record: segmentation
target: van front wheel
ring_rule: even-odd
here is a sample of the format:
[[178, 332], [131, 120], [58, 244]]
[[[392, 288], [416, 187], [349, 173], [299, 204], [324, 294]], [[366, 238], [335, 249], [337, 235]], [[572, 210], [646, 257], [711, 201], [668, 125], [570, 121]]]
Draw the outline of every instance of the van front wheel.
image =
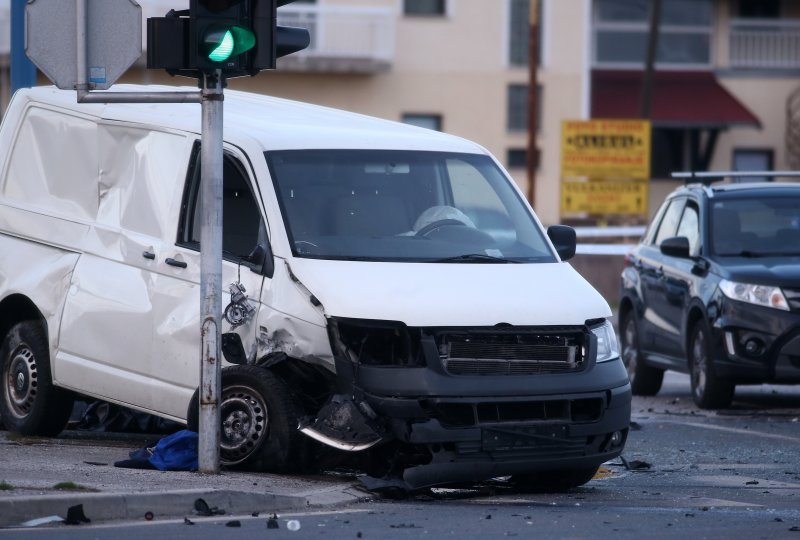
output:
[[71, 394], [53, 386], [52, 382], [49, 359], [49, 347], [45, 331], [40, 323], [32, 321], [25, 321], [15, 324], [4, 337], [0, 351], [0, 370], [2, 377], [0, 384], [2, 395], [0, 399], [0, 414], [7, 429], [26, 435], [51, 436], [58, 435], [65, 427], [71, 414], [73, 401]]
[[[308, 464], [308, 444], [306, 438], [297, 428], [298, 422], [302, 415], [302, 409], [283, 381], [270, 372], [260, 367], [247, 365], [237, 365], [222, 369], [222, 387], [220, 405], [221, 428], [220, 435], [220, 463], [225, 466], [244, 466], [270, 472], [291, 472], [302, 471]], [[190, 404], [187, 417], [187, 428], [197, 432], [199, 425], [199, 392], [195, 392]]]

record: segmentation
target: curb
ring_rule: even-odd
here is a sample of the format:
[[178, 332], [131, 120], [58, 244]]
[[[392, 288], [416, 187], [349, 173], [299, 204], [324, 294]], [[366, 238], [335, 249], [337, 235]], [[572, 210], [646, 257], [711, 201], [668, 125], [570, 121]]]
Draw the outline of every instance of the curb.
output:
[[204, 499], [209, 507], [223, 509], [226, 515], [239, 515], [257, 512], [266, 514], [315, 506], [345, 504], [364, 499], [364, 494], [357, 494], [354, 487], [313, 491], [297, 495], [288, 495], [222, 490], [180, 490], [155, 493], [78, 493], [24, 497], [0, 500], [0, 528], [18, 527], [26, 521], [55, 515], [66, 518], [68, 508], [82, 503], [85, 515], [94, 522], [118, 520], [145, 520], [147, 512], [152, 512], [154, 520], [194, 515], [194, 501], [199, 498]]

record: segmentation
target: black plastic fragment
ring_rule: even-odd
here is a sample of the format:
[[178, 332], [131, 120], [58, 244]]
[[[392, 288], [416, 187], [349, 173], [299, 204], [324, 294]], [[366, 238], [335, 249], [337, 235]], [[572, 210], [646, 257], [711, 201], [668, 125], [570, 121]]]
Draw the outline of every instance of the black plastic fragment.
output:
[[68, 508], [66, 520], [65, 518], [64, 523], [70, 525], [79, 525], [82, 523], [89, 523], [92, 521], [85, 515], [82, 503]]
[[270, 529], [280, 529], [276, 513], [275, 515], [274, 513], [267, 521], [267, 528]]
[[184, 524], [188, 525], [192, 525], [196, 524], [192, 521], [185, 517], [184, 520]]
[[220, 509], [217, 507], [209, 507], [205, 500], [201, 498], [197, 498], [194, 503], [194, 510], [197, 515], [202, 516], [225, 515], [225, 510]]
[[238, 520], [231, 520], [233, 521], [229, 521], [224, 525], [227, 527], [240, 527], [242, 526], [240, 521]]

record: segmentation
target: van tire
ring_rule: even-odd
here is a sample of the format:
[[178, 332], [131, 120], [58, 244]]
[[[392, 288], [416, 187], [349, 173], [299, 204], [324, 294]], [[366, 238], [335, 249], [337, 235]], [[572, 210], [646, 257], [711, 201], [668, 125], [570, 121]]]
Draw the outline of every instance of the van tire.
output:
[[[310, 447], [306, 438], [298, 429], [299, 420], [303, 415], [303, 410], [284, 382], [271, 372], [260, 367], [249, 365], [238, 365], [224, 368], [221, 373], [222, 386], [220, 404], [221, 431], [220, 436], [220, 463], [227, 467], [244, 467], [269, 472], [302, 472], [308, 468]], [[187, 428], [193, 431], [199, 431], [199, 391], [195, 391], [187, 413]]]
[[517, 488], [524, 492], [535, 493], [551, 493], [564, 491], [584, 485], [592, 479], [600, 468], [596, 466], [595, 467], [550, 471], [541, 471], [527, 474], [513, 475], [511, 481]]
[[23, 321], [13, 326], [3, 339], [0, 349], [0, 372], [2, 376], [0, 383], [0, 414], [6, 429], [30, 436], [56, 436], [64, 429], [72, 412], [73, 398], [71, 393], [53, 386], [52, 381], [47, 335], [41, 323], [33, 321]]
[[633, 311], [628, 311], [622, 318], [620, 326], [620, 334], [622, 349], [622, 359], [628, 373], [633, 395], [642, 396], [655, 396], [661, 388], [664, 374], [663, 370], [646, 365], [641, 352], [640, 340], [637, 323]]

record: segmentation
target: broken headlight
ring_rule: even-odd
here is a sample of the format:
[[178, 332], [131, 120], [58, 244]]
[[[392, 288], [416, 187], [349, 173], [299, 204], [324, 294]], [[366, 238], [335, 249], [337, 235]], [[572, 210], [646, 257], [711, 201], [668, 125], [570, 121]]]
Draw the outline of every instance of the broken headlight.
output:
[[347, 352], [351, 359], [365, 365], [407, 367], [420, 367], [425, 365], [420, 345], [420, 333], [418, 329], [411, 329], [401, 322], [352, 319], [336, 319], [331, 321], [333, 330], [332, 335]]
[[597, 340], [597, 354], [596, 363], [604, 362], [619, 358], [620, 352], [618, 342], [612, 325], [607, 319], [604, 323], [591, 329]]

